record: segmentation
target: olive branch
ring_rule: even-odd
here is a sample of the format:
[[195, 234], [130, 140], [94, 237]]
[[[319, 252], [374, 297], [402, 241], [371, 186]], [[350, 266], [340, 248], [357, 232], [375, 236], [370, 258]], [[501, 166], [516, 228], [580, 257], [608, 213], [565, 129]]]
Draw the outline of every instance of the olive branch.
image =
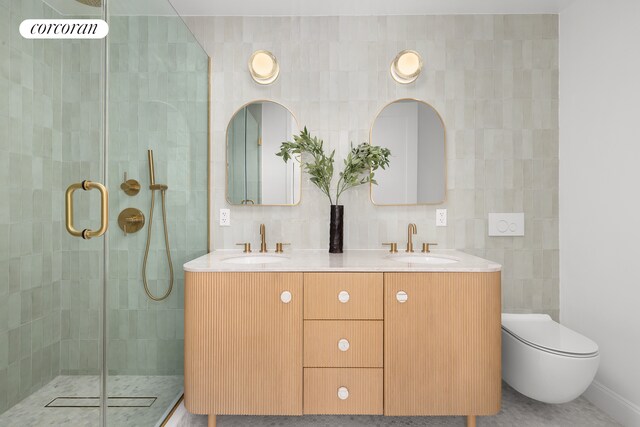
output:
[[[330, 204], [334, 204], [332, 196], [331, 187], [334, 171], [334, 150], [327, 156], [324, 151], [322, 140], [311, 136], [305, 126], [299, 135], [294, 135], [294, 141], [282, 142], [280, 150], [276, 155], [282, 157], [285, 163], [294, 157], [299, 161], [304, 169], [310, 176], [311, 182], [315, 185], [329, 198]], [[378, 184], [374, 178], [374, 171], [380, 168], [385, 169], [389, 165], [390, 149], [366, 143], [362, 143], [352, 148], [344, 161], [344, 167], [337, 184], [335, 194], [335, 204], [338, 204], [340, 196], [348, 189], [367, 183]], [[302, 157], [306, 154], [307, 160]]]

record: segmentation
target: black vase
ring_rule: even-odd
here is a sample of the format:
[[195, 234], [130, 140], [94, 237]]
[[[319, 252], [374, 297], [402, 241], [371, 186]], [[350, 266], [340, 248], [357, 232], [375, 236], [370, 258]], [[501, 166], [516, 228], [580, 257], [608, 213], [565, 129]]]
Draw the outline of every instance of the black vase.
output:
[[343, 223], [344, 205], [331, 205], [330, 218], [330, 230], [329, 253], [343, 253]]

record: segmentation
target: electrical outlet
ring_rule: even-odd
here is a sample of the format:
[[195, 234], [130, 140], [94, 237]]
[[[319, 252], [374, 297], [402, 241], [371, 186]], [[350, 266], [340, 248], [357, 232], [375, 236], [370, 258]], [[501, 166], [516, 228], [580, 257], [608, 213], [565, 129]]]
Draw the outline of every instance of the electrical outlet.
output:
[[436, 209], [436, 226], [439, 227], [443, 227], [447, 226], [447, 209]]
[[231, 224], [230, 213], [230, 209], [220, 209], [219, 214], [219, 225], [222, 226], [230, 226]]

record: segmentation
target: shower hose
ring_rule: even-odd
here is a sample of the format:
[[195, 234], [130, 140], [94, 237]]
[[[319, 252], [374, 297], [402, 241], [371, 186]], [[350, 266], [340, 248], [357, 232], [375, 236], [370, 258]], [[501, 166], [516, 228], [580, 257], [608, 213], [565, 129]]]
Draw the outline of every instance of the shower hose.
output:
[[159, 189], [161, 195], [164, 232], [166, 252], [170, 273], [170, 282], [167, 291], [161, 296], [156, 296], [152, 294], [149, 288], [146, 274], [152, 231], [153, 216], [155, 201], [155, 191], [157, 190], [152, 188], [151, 197], [151, 203], [145, 252], [144, 256], [142, 274], [144, 286], [144, 289], [149, 298], [155, 301], [161, 301], [167, 298], [170, 294], [173, 288], [174, 274], [171, 256], [168, 236], [166, 208], [165, 197], [166, 189], [164, 188]]

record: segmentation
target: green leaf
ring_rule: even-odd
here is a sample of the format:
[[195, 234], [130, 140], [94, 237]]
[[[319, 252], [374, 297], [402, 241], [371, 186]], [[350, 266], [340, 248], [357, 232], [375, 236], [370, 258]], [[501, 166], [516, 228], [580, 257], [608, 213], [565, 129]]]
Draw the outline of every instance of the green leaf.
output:
[[[299, 156], [295, 159], [300, 162], [303, 170], [310, 175], [310, 181], [320, 189], [329, 199], [333, 205], [330, 186], [333, 177], [335, 150], [333, 150], [328, 157], [324, 152], [324, 142], [316, 137], [312, 137], [305, 126], [299, 135], [294, 135], [294, 142], [286, 141], [281, 143], [280, 150], [276, 155], [282, 158], [285, 163], [291, 160], [294, 154]], [[379, 168], [385, 169], [389, 165], [390, 149], [378, 146], [373, 146], [367, 143], [362, 143], [355, 147], [351, 143], [351, 149], [344, 161], [344, 169], [339, 174], [340, 178], [337, 184], [335, 203], [338, 204], [339, 198], [342, 193], [350, 188], [367, 183], [377, 184], [373, 172]]]

